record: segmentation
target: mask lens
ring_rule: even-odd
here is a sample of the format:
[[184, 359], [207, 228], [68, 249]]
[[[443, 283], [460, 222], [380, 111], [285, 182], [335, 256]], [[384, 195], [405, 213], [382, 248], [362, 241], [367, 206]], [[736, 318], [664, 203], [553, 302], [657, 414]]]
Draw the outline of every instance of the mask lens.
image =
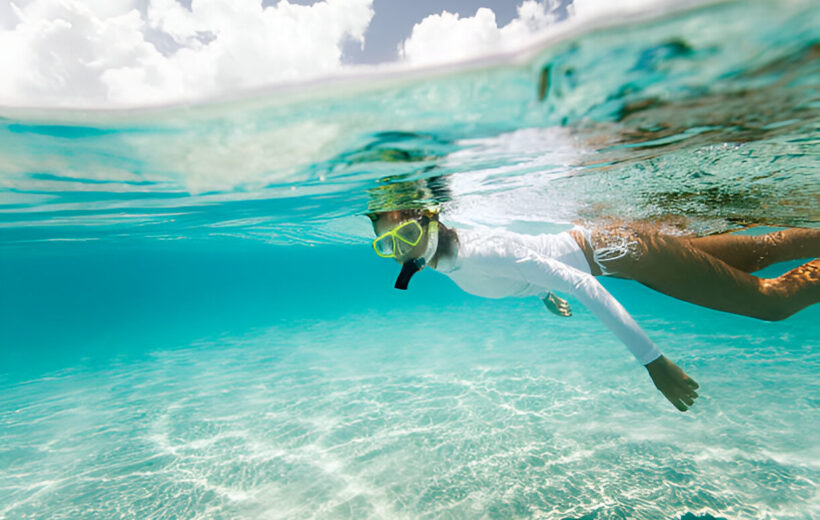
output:
[[392, 256], [394, 251], [393, 242], [393, 237], [389, 235], [375, 241], [374, 246], [378, 254], [385, 256]]
[[413, 247], [412, 245], [405, 243], [401, 241], [396, 241], [395, 245], [396, 245], [395, 251], [396, 257], [401, 257], [408, 253]]
[[398, 228], [396, 231], [397, 236], [403, 241], [412, 246], [415, 246], [420, 240], [422, 232], [421, 226], [416, 221], [412, 221], [406, 223]]

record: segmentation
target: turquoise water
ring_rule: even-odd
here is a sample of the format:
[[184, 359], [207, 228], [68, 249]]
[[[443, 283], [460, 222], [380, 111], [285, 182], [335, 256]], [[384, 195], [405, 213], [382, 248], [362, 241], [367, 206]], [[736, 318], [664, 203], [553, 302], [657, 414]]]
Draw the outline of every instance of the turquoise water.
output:
[[[568, 34], [520, 57], [444, 69], [273, 90], [201, 105], [121, 112], [81, 112], [2, 108], [0, 134], [0, 518], [228, 518], [518, 518], [603, 519], [813, 518], [819, 514], [818, 307], [774, 324], [716, 312], [673, 300], [627, 280], [602, 280], [662, 350], [701, 383], [701, 399], [684, 415], [670, 407], [623, 346], [574, 300], [571, 320], [554, 317], [535, 299], [487, 300], [464, 294], [444, 276], [424, 271], [404, 294], [391, 288], [399, 266], [372, 254], [366, 211], [414, 195], [403, 181], [434, 178], [450, 187], [444, 213], [453, 223], [499, 225], [522, 232], [550, 232], [607, 217], [661, 220], [670, 228], [705, 233], [737, 229], [747, 224], [817, 226], [820, 192], [817, 169], [819, 10], [809, 2], [722, 3], [660, 19]], [[775, 275], [796, 265], [781, 263], [761, 275]], [[547, 80], [542, 101], [537, 88], [543, 70]]]

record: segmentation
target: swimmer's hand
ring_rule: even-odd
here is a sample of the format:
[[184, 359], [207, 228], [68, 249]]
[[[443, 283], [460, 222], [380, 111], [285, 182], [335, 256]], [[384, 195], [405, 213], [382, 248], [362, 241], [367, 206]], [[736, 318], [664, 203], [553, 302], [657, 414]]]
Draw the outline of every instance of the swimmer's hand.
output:
[[699, 396], [695, 390], [700, 386], [679, 367], [664, 356], [662, 356], [646, 365], [649, 374], [658, 390], [680, 411], [685, 411], [693, 405], [694, 400]]
[[566, 317], [570, 317], [572, 314], [570, 306], [568, 302], [551, 292], [549, 292], [546, 298], [542, 300], [546, 307], [553, 313], [559, 316]]

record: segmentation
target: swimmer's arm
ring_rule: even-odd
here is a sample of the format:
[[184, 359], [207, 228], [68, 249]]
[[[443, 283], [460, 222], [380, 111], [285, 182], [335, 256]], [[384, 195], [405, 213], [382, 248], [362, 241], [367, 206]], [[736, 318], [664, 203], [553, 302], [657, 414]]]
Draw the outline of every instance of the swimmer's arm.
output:
[[591, 275], [580, 271], [560, 262], [547, 258], [531, 257], [516, 261], [518, 271], [530, 284], [546, 284], [574, 295], [623, 342], [641, 364], [645, 366], [657, 389], [679, 410], [684, 411], [692, 404], [697, 395], [698, 384], [669, 359], [662, 355], [660, 351], [641, 329], [619, 302]]
[[608, 328], [624, 343], [633, 355], [642, 365], [646, 365], [661, 356], [661, 352], [646, 335], [619, 302], [592, 276], [553, 259], [536, 256], [531, 256], [515, 261], [518, 274], [530, 284], [560, 290], [574, 295]]

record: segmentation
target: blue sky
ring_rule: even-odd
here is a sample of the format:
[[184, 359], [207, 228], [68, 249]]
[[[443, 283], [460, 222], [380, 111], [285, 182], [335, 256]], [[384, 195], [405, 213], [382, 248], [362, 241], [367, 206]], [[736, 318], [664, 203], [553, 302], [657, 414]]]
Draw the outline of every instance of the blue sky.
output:
[[[373, 5], [375, 14], [365, 34], [365, 45], [363, 50], [357, 42], [347, 42], [344, 48], [344, 60], [350, 63], [377, 63], [398, 60], [398, 44], [410, 36], [413, 26], [423, 20], [426, 16], [439, 13], [444, 10], [466, 17], [474, 16], [479, 7], [491, 8], [500, 27], [506, 25], [517, 16], [517, 7], [521, 3], [509, 0], [375, 0]], [[560, 12], [565, 16], [565, 6], [572, 0], [563, 0]], [[311, 4], [315, 2], [303, 0], [301, 3]]]

